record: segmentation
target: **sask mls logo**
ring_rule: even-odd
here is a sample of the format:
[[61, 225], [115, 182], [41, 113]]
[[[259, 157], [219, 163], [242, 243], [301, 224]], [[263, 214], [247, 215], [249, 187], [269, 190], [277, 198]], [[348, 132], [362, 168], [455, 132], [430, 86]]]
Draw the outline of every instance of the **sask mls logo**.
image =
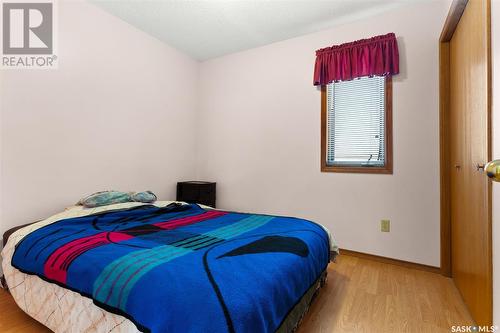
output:
[[2, 2], [2, 68], [55, 68], [57, 58], [54, 53], [54, 4], [51, 2], [35, 2], [31, 3], [13, 2]]

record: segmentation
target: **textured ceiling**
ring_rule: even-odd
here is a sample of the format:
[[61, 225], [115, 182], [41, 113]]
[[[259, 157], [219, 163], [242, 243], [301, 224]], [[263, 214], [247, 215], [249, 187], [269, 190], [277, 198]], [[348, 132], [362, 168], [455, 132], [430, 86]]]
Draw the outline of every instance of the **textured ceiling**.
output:
[[228, 0], [153, 0], [89, 0], [99, 7], [200, 61], [314, 32], [329, 28], [336, 25], [370, 16], [375, 14], [422, 0], [400, 0], [396, 1], [382, 0]]

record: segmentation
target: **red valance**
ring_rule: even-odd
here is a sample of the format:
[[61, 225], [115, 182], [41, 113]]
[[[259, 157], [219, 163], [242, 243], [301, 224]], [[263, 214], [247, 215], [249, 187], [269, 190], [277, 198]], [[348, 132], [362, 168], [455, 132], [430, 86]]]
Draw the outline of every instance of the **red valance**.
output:
[[314, 74], [314, 85], [324, 85], [336, 81], [343, 81], [366, 76], [373, 76], [394, 75], [399, 73], [399, 57], [397, 40], [394, 33], [388, 33], [388, 34], [360, 40], [317, 50]]

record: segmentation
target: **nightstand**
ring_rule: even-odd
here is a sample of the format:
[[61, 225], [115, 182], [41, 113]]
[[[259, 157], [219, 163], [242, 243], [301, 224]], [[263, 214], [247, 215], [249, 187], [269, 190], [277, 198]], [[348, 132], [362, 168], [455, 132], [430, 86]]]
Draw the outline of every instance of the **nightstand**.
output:
[[186, 181], [182, 182], [177, 182], [177, 201], [184, 201], [184, 202], [201, 204], [215, 208], [216, 206], [216, 182], [194, 181]]

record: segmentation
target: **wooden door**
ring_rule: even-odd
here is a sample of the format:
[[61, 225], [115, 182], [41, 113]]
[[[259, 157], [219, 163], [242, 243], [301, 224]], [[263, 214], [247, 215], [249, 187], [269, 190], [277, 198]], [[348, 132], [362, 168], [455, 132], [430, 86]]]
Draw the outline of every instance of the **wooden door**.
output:
[[491, 192], [490, 183], [481, 170], [481, 165], [489, 161], [490, 153], [489, 141], [490, 87], [490, 34], [489, 30], [490, 20], [490, 3], [486, 0], [470, 0], [467, 4], [449, 44], [450, 70], [449, 128], [450, 138], [450, 166], [451, 268], [452, 276], [477, 325], [492, 325], [492, 297]]

